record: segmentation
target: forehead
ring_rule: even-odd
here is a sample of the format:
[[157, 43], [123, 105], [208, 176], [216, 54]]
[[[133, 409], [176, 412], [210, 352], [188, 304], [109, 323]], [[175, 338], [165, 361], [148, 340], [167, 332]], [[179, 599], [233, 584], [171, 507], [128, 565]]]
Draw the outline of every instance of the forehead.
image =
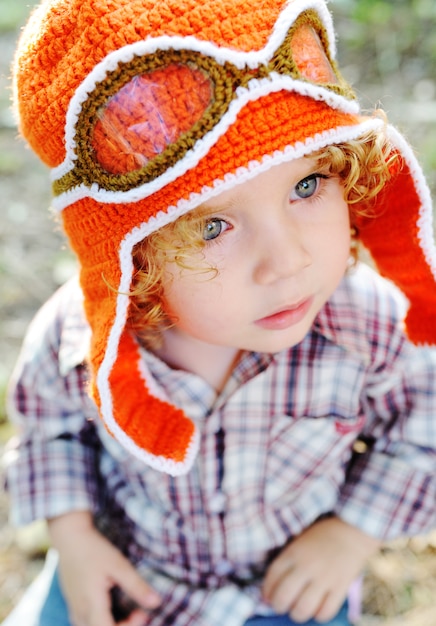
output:
[[309, 155], [278, 164], [271, 167], [265, 171], [254, 174], [252, 177], [236, 185], [231, 188], [218, 193], [205, 202], [199, 205], [194, 211], [197, 216], [209, 215], [212, 210], [224, 210], [234, 208], [238, 202], [245, 194], [249, 194], [255, 189], [265, 190], [277, 188], [279, 185], [291, 188], [306, 177], [315, 172], [319, 163], [319, 159], [314, 155]]

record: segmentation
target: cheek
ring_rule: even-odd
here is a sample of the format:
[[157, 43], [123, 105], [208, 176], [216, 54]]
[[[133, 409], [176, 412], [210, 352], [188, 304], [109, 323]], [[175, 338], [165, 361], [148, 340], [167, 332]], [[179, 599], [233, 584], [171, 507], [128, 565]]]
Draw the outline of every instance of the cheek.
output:
[[315, 235], [312, 240], [311, 247], [314, 257], [318, 259], [318, 262], [326, 268], [329, 267], [335, 274], [340, 273], [345, 271], [348, 264], [351, 251], [351, 233], [347, 207], [342, 211], [338, 213], [336, 219], [331, 220], [314, 230]]
[[179, 308], [183, 307], [182, 296], [183, 298], [183, 292], [180, 288], [180, 269], [175, 265], [169, 263], [161, 282], [163, 294], [163, 307], [169, 318], [177, 317]]
[[164, 309], [169, 318], [175, 320], [179, 318], [181, 313], [189, 312], [189, 308], [192, 302], [192, 294], [182, 287], [181, 282], [177, 277], [169, 281], [164, 283], [163, 288], [163, 303]]
[[163, 281], [163, 303], [166, 314], [175, 321], [194, 320], [201, 312], [206, 311], [215, 305], [220, 293], [217, 282], [210, 273], [192, 273], [187, 270], [183, 270], [177, 266], [169, 271]]
[[351, 227], [349, 207], [341, 195], [337, 199], [335, 203], [336, 219], [332, 220], [329, 231], [330, 231], [329, 236], [332, 248], [335, 245], [339, 245], [342, 249], [350, 246], [351, 238]]
[[348, 212], [341, 218], [343, 219], [338, 219], [337, 223], [332, 230], [331, 235], [331, 247], [338, 246], [339, 249], [344, 250], [349, 250], [351, 242], [351, 228], [349, 219]]
[[328, 250], [332, 253], [342, 251], [348, 247], [349, 247], [351, 240], [351, 230], [348, 215], [344, 216], [339, 215], [336, 219], [330, 220], [318, 225], [313, 229], [312, 242], [313, 250]]

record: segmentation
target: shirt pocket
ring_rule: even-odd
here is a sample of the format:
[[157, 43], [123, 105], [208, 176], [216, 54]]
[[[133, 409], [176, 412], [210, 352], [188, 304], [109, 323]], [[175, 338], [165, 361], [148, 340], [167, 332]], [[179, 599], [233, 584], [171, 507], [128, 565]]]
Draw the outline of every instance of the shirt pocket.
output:
[[352, 416], [329, 415], [325, 416], [305, 416], [295, 419], [289, 416], [277, 416], [273, 421], [266, 462], [265, 499], [271, 502], [296, 499], [311, 489], [318, 490], [321, 485], [326, 489], [338, 490], [344, 479], [345, 469], [353, 451], [353, 445], [364, 426], [365, 418], [362, 413]]

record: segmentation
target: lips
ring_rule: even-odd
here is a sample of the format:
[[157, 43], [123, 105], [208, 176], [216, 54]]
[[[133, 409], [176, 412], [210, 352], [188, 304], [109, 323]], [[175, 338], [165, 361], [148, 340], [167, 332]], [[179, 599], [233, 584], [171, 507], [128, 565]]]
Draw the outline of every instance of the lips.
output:
[[256, 320], [255, 324], [260, 327], [269, 330], [284, 330], [292, 326], [297, 324], [305, 318], [311, 307], [313, 300], [312, 296], [294, 305], [285, 308], [269, 316]]

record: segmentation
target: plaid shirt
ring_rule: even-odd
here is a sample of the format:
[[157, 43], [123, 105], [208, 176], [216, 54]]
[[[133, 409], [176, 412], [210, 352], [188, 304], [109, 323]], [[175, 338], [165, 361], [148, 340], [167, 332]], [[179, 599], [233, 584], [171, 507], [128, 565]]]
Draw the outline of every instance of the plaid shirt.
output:
[[[436, 444], [436, 350], [410, 345], [401, 330], [404, 307], [395, 289], [364, 265], [348, 275], [318, 315], [309, 334], [296, 347], [272, 355], [245, 353], [219, 396], [200, 376], [172, 369], [151, 354], [143, 352], [151, 371], [170, 399], [197, 422], [201, 435], [200, 453], [192, 470], [186, 476], [170, 477], [145, 466], [133, 458], [106, 432], [86, 391], [87, 373], [85, 362], [90, 331], [83, 317], [80, 292], [76, 280], [65, 285], [43, 308], [31, 326], [13, 379], [11, 413], [20, 424], [20, 440], [8, 452], [8, 482], [12, 505], [12, 521], [19, 524], [80, 509], [92, 509], [99, 527], [165, 598], [162, 607], [150, 616], [149, 625], [240, 626], [248, 616], [263, 611], [258, 590], [267, 564], [282, 546], [322, 515], [332, 513], [381, 540], [426, 532], [435, 526]], [[365, 441], [365, 452], [356, 453], [356, 440]]]

